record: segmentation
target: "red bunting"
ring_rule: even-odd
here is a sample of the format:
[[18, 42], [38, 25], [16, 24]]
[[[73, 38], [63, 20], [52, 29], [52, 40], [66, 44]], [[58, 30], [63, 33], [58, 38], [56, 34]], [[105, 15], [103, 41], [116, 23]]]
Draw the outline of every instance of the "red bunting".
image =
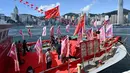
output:
[[38, 12], [41, 12], [39, 9]]
[[30, 3], [26, 1], [25, 3], [28, 4]]
[[23, 0], [20, 0], [21, 3]]
[[41, 8], [40, 11], [43, 11]]
[[41, 12], [42, 15], [44, 12]]
[[37, 10], [39, 8], [37, 7], [34, 9]]
[[31, 7], [35, 5], [31, 4]]

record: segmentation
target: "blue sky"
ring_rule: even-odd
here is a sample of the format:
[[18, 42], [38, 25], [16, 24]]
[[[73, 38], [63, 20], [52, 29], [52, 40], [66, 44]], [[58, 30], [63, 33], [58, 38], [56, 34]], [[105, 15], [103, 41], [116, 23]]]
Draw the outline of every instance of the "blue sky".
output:
[[[32, 3], [36, 6], [40, 7], [41, 5], [45, 6], [44, 5], [56, 4], [57, 2], [60, 3], [60, 11], [61, 15], [62, 15], [69, 12], [74, 12], [78, 13], [81, 12], [81, 9], [88, 5], [92, 4], [93, 2], [93, 0], [24, 0], [24, 2], [27, 1], [30, 3]], [[18, 7], [19, 11], [20, 14], [26, 13], [24, 14], [30, 14], [38, 16], [41, 16], [41, 14], [36, 11], [37, 10], [32, 9], [29, 7], [19, 2], [19, 0], [16, 0], [14, 3], [14, 0], [0, 0], [1, 1], [0, 4], [0, 13], [4, 13], [5, 15], [10, 16], [10, 15], [13, 11], [15, 5]], [[94, 13], [98, 13], [109, 12], [117, 9], [118, 4], [118, 0], [95, 0], [95, 2], [90, 8], [89, 12]], [[130, 4], [129, 6], [130, 0], [124, 0], [124, 8], [129, 9], [130, 11]]]

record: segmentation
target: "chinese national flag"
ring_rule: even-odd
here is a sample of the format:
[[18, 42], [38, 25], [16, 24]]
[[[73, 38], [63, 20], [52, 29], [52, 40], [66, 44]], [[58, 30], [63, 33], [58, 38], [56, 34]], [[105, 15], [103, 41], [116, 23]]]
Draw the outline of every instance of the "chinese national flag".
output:
[[85, 28], [85, 14], [82, 16], [81, 16], [80, 20], [77, 26], [73, 35], [75, 35], [79, 33], [81, 28], [83, 32]]
[[47, 19], [54, 18], [60, 16], [59, 10], [59, 6], [56, 7], [47, 11], [45, 11], [45, 18]]

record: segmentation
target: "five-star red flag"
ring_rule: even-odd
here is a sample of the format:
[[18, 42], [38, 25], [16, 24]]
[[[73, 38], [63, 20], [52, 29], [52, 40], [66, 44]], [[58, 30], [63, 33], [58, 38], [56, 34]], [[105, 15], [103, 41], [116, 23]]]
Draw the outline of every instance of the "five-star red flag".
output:
[[59, 7], [59, 6], [56, 7], [51, 9], [47, 11], [45, 11], [45, 18], [47, 19], [54, 18], [60, 16]]
[[81, 16], [80, 20], [75, 30], [73, 35], [77, 35], [80, 31], [81, 28], [83, 32], [85, 28], [85, 14], [82, 16]]

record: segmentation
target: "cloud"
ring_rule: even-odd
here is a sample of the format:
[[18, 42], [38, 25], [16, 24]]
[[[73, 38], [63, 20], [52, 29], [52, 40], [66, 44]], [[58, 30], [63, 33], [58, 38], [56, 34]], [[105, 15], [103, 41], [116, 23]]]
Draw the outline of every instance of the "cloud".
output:
[[88, 12], [93, 5], [95, 4], [96, 0], [92, 0], [94, 1], [90, 4], [82, 8], [81, 9], [82, 12]]
[[53, 8], [61, 4], [58, 2], [55, 4], [46, 5], [42, 5], [37, 9], [40, 10], [41, 9], [45, 11]]

